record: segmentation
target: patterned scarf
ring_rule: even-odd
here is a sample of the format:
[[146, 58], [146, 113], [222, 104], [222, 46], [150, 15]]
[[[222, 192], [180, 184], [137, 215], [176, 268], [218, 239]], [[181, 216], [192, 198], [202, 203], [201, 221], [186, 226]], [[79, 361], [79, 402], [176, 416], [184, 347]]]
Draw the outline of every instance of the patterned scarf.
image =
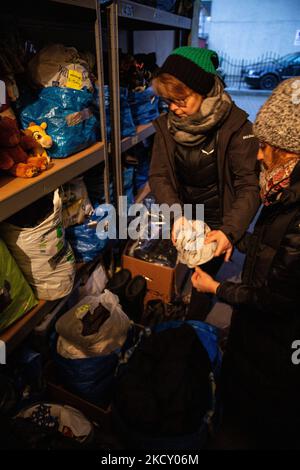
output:
[[191, 116], [181, 117], [176, 116], [174, 112], [169, 111], [168, 116], [168, 128], [174, 139], [177, 143], [188, 146], [192, 146], [200, 144], [205, 141], [209, 132], [215, 127], [223, 122], [230, 112], [232, 105], [232, 101], [229, 95], [224, 90], [224, 86], [217, 76], [213, 88], [209, 93], [202, 103], [199, 111]]
[[260, 176], [260, 186], [261, 190], [260, 192], [262, 203], [266, 206], [270, 205], [276, 201], [279, 200], [282, 195], [283, 190], [289, 187], [290, 183], [290, 177], [296, 165], [299, 161], [299, 158], [296, 157], [291, 159], [285, 164], [275, 168], [270, 171], [266, 170], [262, 164]]

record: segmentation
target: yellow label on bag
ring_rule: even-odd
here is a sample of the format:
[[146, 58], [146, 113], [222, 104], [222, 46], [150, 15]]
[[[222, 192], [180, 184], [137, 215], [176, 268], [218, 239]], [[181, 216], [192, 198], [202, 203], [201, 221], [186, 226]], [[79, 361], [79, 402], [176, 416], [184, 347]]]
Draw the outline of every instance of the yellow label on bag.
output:
[[82, 72], [79, 72], [75, 70], [68, 70], [68, 77], [67, 81], [66, 86], [73, 89], [80, 90], [82, 89], [83, 80], [83, 76]]

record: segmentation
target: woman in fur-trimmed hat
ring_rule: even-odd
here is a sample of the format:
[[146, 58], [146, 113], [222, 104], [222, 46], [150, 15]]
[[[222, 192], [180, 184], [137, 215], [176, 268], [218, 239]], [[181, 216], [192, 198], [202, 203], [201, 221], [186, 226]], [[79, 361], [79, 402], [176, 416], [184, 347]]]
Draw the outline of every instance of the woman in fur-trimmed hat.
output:
[[236, 436], [245, 436], [243, 445], [264, 448], [300, 448], [300, 249], [300, 76], [281, 83], [261, 108], [254, 123], [254, 132], [261, 144], [257, 156], [262, 166], [260, 182], [263, 207], [253, 233], [245, 236], [237, 247], [247, 253], [241, 283], [219, 282], [197, 267], [192, 279], [194, 287], [200, 292], [216, 294], [220, 300], [235, 306], [224, 361], [222, 386], [224, 405], [224, 429], [228, 429], [229, 423]]

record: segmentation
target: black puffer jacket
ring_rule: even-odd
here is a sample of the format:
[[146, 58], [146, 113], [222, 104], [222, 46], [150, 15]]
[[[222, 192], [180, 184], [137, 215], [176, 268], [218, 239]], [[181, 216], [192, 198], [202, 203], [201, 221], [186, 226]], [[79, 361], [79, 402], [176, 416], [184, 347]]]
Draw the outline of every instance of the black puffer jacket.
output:
[[225, 399], [235, 407], [239, 406], [252, 417], [268, 417], [269, 423], [273, 421], [289, 425], [293, 422], [300, 422], [300, 366], [294, 365], [291, 359], [293, 353], [292, 344], [296, 339], [300, 340], [300, 161], [292, 172], [290, 188], [284, 192], [280, 201], [268, 207], [264, 207], [252, 235], [247, 234], [239, 246], [247, 252], [241, 284], [222, 282], [217, 291], [219, 299], [236, 306], [232, 321], [227, 350], [224, 359], [224, 383]]
[[[256, 160], [258, 148], [258, 140], [254, 137], [251, 123], [247, 120], [248, 114], [233, 104], [229, 115], [217, 132], [217, 152], [218, 182], [222, 214], [222, 224], [220, 228], [234, 244], [244, 235], [259, 206], [259, 190]], [[167, 116], [163, 115], [154, 121], [156, 132], [153, 148], [149, 179], [150, 186], [159, 204], [165, 203], [170, 206], [175, 203], [182, 203], [179, 192], [180, 186], [177, 178], [174, 159], [175, 143], [168, 129], [167, 122]]]

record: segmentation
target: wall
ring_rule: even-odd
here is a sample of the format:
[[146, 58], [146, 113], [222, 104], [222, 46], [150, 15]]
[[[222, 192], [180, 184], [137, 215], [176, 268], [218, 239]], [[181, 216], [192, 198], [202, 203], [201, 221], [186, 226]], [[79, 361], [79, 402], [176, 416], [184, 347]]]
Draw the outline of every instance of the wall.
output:
[[174, 31], [167, 31], [134, 31], [134, 53], [145, 53], [156, 52], [157, 63], [160, 67], [165, 59], [170, 53], [174, 49], [175, 39], [175, 35]]
[[292, 52], [300, 51], [300, 46], [294, 46], [294, 42], [296, 30], [300, 28], [300, 0], [212, 0], [212, 7], [210, 31], [208, 44], [209, 48], [224, 52], [236, 59], [245, 58], [254, 59], [269, 51], [278, 53], [282, 55]]

